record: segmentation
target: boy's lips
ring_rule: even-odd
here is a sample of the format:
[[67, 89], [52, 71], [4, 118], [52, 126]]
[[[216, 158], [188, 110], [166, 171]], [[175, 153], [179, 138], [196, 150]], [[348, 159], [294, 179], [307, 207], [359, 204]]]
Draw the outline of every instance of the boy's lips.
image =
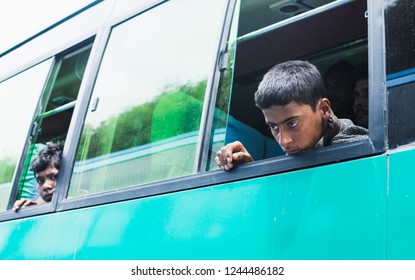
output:
[[285, 153], [289, 155], [291, 154], [295, 154], [301, 151], [302, 150], [294, 149], [292, 150], [285, 150]]

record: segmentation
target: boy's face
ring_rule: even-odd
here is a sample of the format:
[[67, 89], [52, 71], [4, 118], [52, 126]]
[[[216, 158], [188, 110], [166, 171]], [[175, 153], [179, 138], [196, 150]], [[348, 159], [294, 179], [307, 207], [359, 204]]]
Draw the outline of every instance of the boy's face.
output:
[[311, 106], [297, 103], [290, 103], [284, 106], [274, 105], [266, 109], [262, 109], [266, 122], [270, 129], [274, 137], [286, 154], [293, 154], [313, 149], [323, 135], [329, 118], [331, 113], [330, 102], [325, 98], [319, 101], [314, 112]]
[[53, 164], [49, 164], [44, 170], [36, 174], [36, 178], [38, 185], [38, 190], [39, 194], [44, 201], [46, 202], [50, 202], [54, 193], [58, 176], [59, 170], [54, 167]]

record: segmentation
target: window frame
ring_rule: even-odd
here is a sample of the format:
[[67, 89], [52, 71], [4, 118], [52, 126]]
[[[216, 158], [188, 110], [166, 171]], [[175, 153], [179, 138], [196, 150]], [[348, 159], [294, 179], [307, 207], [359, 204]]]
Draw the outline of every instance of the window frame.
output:
[[374, 153], [380, 153], [386, 151], [387, 147], [387, 122], [386, 115], [387, 109], [386, 66], [386, 50], [385, 27], [385, 13], [383, 1], [371, 0], [367, 0], [368, 12], [368, 44], [369, 94], [369, 136], [373, 145]]
[[43, 95], [47, 82], [51, 75], [55, 62], [54, 58], [50, 57], [40, 61], [33, 65], [24, 69], [20, 69], [9, 77], [5, 79], [0, 79], [1, 83], [6, 82], [10, 79], [12, 79], [30, 69], [39, 65], [43, 63], [47, 63], [48, 60], [52, 60], [49, 63], [49, 69], [46, 75], [45, 75], [41, 91], [38, 101], [34, 105], [34, 114], [31, 119], [29, 128], [26, 134], [24, 144], [23, 150], [18, 159], [13, 176], [11, 183], [11, 189], [8, 200], [7, 208], [11, 208], [13, 206], [14, 200], [13, 198], [17, 197], [18, 191], [18, 187], [20, 179], [25, 163], [26, 156], [28, 153], [29, 147], [28, 142], [31, 136], [32, 132], [34, 128], [34, 122], [40, 110], [40, 106]]
[[[4, 81], [38, 64], [50, 59], [54, 60], [51, 64], [48, 77], [46, 77], [44, 90], [47, 84], [57, 56], [64, 56], [81, 48], [92, 43], [92, 48], [90, 53], [78, 97], [79, 101], [85, 93], [81, 91], [85, 85], [85, 78], [91, 66], [92, 57], [95, 56], [94, 50], [100, 38], [100, 32], [107, 23], [113, 9], [115, 0], [108, 1], [96, 1], [93, 5], [89, 5], [83, 8], [46, 29], [38, 33], [0, 55], [0, 68], [8, 70], [0, 75], [0, 81]], [[12, 220], [56, 212], [57, 198], [56, 194], [51, 203], [21, 209], [16, 213], [10, 209], [0, 213], [0, 221]], [[22, 151], [12, 183], [12, 190], [9, 199], [9, 209], [13, 204], [18, 191], [17, 186], [29, 147], [26, 144]], [[39, 112], [43, 96], [42, 92], [35, 113], [32, 119], [32, 124]], [[75, 118], [76, 108], [81, 106], [75, 106], [75, 110], [72, 116], [71, 125], [68, 131], [68, 137]], [[80, 30], [81, 25], [83, 28], [81, 32], [68, 35], [68, 31], [75, 29]], [[27, 133], [26, 143], [28, 143], [32, 131], [32, 127]], [[92, 23], [90, 19], [91, 15], [95, 19]], [[65, 154], [67, 148], [62, 152]], [[49, 44], [44, 44], [45, 40]], [[65, 158], [61, 161], [65, 163]]]
[[[206, 89], [201, 119], [200, 131], [195, 155], [196, 159], [193, 174], [171, 179], [142, 184], [117, 190], [94, 194], [89, 195], [76, 198], [67, 199], [66, 196], [70, 187], [69, 183], [72, 175], [72, 170], [74, 166], [76, 153], [65, 155], [66, 145], [63, 156], [67, 159], [62, 164], [61, 168], [64, 172], [60, 176], [57, 187], [59, 199], [57, 201], [57, 211], [79, 208], [86, 205], [90, 206], [136, 198], [165, 193], [161, 190], [167, 189], [175, 191], [182, 189], [181, 184], [171, 182], [193, 180], [197, 181], [201, 173], [197, 173], [203, 166], [202, 162], [208, 158], [205, 155], [210, 144], [210, 126], [213, 121], [216, 98], [216, 90], [220, 81], [221, 72], [218, 65], [222, 55], [225, 52], [227, 35], [230, 29], [230, 25], [232, 10], [230, 7], [235, 4], [235, 0], [230, 0], [225, 8], [222, 20], [223, 20], [221, 33], [219, 35], [217, 43], [218, 48], [216, 57], [211, 70], [212, 75], [208, 78]], [[99, 48], [100, 57], [95, 69], [96, 73], [92, 76], [90, 86], [88, 99], [93, 93], [93, 89], [99, 68], [99, 64], [102, 60], [112, 29], [118, 25], [130, 19], [157, 7], [165, 2], [164, 0], [137, 13], [132, 14], [128, 17], [111, 23], [105, 29], [104, 41]], [[76, 152], [89, 104], [88, 101], [82, 103], [84, 114], [81, 116], [77, 114], [79, 118], [75, 121], [79, 124], [76, 126], [79, 131], [70, 140], [69, 149]], [[172, 187], [166, 187], [163, 185], [172, 185]]]
[[19, 184], [23, 171], [26, 158], [28, 154], [29, 149], [30, 139], [32, 135], [35, 128], [35, 122], [38, 115], [41, 109], [41, 105], [43, 97], [44, 92], [47, 86], [47, 84], [53, 73], [53, 70], [57, 61], [55, 57], [49, 57], [53, 60], [51, 63], [49, 71], [45, 79], [44, 84], [42, 88], [42, 93], [40, 94], [38, 102], [37, 101], [35, 112], [32, 118], [30, 128], [27, 133], [24, 147], [23, 151], [20, 156], [16, 170], [13, 178], [12, 185], [12, 189], [9, 198], [8, 205], [8, 209], [11, 209], [15, 201], [18, 194], [19, 188]]
[[[59, 53], [49, 56], [41, 62], [51, 59], [53, 60], [50, 66], [49, 72], [45, 79], [42, 92], [36, 105], [36, 109], [31, 122], [31, 126], [26, 136], [25, 145], [20, 157], [12, 183], [12, 188], [8, 204], [8, 210], [0, 213], [0, 221], [38, 215], [40, 214], [54, 212], [56, 209], [56, 205], [53, 201], [56, 196], [54, 196], [52, 202], [42, 205], [37, 205], [37, 207], [29, 207], [20, 209], [19, 211], [15, 213], [11, 209], [16, 199], [19, 189], [19, 184], [28, 152], [31, 139], [33, 135], [34, 124], [38, 117], [43, 118], [42, 114], [39, 115], [43, 101], [46, 95], [50, 94], [45, 92], [50, 79], [55, 79], [57, 78], [52, 76], [58, 74], [54, 71], [56, 63], [60, 64], [65, 57], [73, 54], [91, 45], [93, 46], [95, 37], [94, 36], [83, 40], [77, 44], [70, 47]], [[72, 102], [57, 108], [58, 110], [67, 105], [72, 105]], [[74, 105], [75, 109], [78, 107], [79, 101], [74, 101], [78, 103]], [[90, 59], [88, 59], [87, 68], [90, 63]], [[80, 85], [84, 84], [84, 78]], [[56, 109], [54, 109], [49, 112], [56, 111]], [[73, 120], [70, 126], [73, 126]], [[78, 97], [81, 93], [80, 89]], [[92, 54], [92, 49], [91, 51], [90, 57]], [[65, 147], [63, 151], [67, 150]], [[73, 115], [74, 117], [75, 111]], [[69, 129], [68, 134], [69, 136]]]
[[[368, 21], [368, 63], [371, 70], [369, 74], [370, 87], [369, 91], [370, 109], [369, 139], [345, 144], [330, 146], [296, 155], [290, 155], [267, 159], [238, 166], [228, 173], [221, 170], [201, 171], [204, 167], [210, 143], [208, 142], [213, 117], [212, 113], [215, 103], [219, 84], [220, 72], [216, 66], [214, 80], [211, 84], [210, 102], [205, 104], [206, 108], [203, 129], [204, 136], [198, 168], [198, 173], [182, 177], [139, 185], [123, 189], [90, 195], [82, 197], [63, 200], [59, 205], [57, 211], [63, 211], [88, 206], [95, 206], [103, 204], [172, 193], [179, 191], [185, 191], [203, 187], [213, 187], [217, 185], [259, 177], [278, 174], [340, 162], [358, 159], [383, 153], [386, 149], [384, 108], [386, 103], [385, 96], [385, 58], [384, 54], [385, 42], [383, 34], [383, 24], [379, 22], [379, 17], [383, 19], [383, 5], [376, 0], [368, 0], [368, 10], [371, 11]], [[225, 29], [229, 32], [232, 14], [229, 10], [225, 25]], [[219, 63], [220, 57], [225, 50], [225, 41], [222, 41], [216, 65]], [[373, 42], [382, 42], [380, 46]], [[235, 0], [231, 6], [235, 4]]]
[[54, 196], [51, 203], [22, 209], [15, 213], [10, 210], [0, 213], [0, 221], [70, 210], [141, 198], [206, 187], [214, 187], [221, 184], [278, 174], [377, 155], [383, 153], [387, 149], [386, 134], [386, 78], [385, 55], [384, 18], [383, 1], [373, 0], [367, 0], [368, 14], [368, 56], [369, 78], [369, 140], [355, 142], [327, 147], [296, 155], [288, 155], [254, 162], [242, 165], [229, 172], [220, 170], [202, 171], [205, 166], [210, 144], [211, 128], [213, 120], [213, 115], [221, 74], [219, 63], [222, 56], [225, 51], [226, 41], [230, 28], [233, 10], [236, 0], [230, 0], [224, 18], [222, 33], [219, 41], [216, 61], [212, 67], [212, 75], [208, 81], [202, 117], [198, 150], [198, 164], [196, 168], [196, 173], [182, 177], [149, 183], [117, 190], [68, 199], [66, 198], [75, 158], [75, 154], [88, 108], [92, 91], [102, 58], [113, 27], [132, 17], [156, 7], [166, 0], [154, 1], [143, 8], [126, 13], [124, 17], [119, 17], [106, 23], [96, 34], [78, 97], [78, 104], [75, 108], [65, 145], [59, 179]]

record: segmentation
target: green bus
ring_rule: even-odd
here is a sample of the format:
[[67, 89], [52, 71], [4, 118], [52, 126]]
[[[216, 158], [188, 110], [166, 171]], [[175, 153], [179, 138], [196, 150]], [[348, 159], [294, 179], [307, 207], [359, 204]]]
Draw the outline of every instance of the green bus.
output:
[[[134, 1], [108, 0], [95, 1], [12, 47], [0, 50], [0, 171], [0, 259], [28, 260], [141, 260], [187, 260], [250, 259], [318, 260], [415, 259], [415, 195], [411, 163], [415, 158], [415, 122], [411, 123], [415, 105], [415, 6], [412, 0], [156, 0]], [[366, 114], [369, 139], [322, 148], [294, 155], [285, 155], [267, 129], [261, 112], [254, 104], [254, 93], [264, 73], [276, 63], [295, 59], [307, 60], [316, 65], [328, 84], [328, 74], [339, 62], [352, 67], [352, 91], [359, 73], [366, 75], [368, 95]], [[25, 207], [16, 212], [11, 210], [15, 200], [37, 196], [30, 165], [39, 148], [49, 142], [64, 142], [63, 158], [55, 193], [50, 203]], [[217, 151], [226, 144], [236, 140], [242, 141], [255, 160], [224, 173], [213, 161]], [[349, 85], [339, 79], [334, 84], [333, 107], [343, 108], [346, 102], [336, 101], [340, 91]], [[347, 113], [335, 109], [339, 117], [355, 114], [350, 108]]]

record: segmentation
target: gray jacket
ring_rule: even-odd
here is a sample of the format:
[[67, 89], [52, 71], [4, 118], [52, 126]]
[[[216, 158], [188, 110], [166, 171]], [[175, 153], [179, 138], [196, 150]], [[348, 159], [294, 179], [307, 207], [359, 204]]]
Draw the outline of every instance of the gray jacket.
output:
[[362, 140], [369, 139], [368, 133], [368, 129], [358, 126], [354, 125], [352, 121], [348, 119], [338, 119], [333, 113], [329, 122], [327, 129], [324, 135], [317, 144], [315, 148], [328, 146], [337, 144], [346, 143]]

